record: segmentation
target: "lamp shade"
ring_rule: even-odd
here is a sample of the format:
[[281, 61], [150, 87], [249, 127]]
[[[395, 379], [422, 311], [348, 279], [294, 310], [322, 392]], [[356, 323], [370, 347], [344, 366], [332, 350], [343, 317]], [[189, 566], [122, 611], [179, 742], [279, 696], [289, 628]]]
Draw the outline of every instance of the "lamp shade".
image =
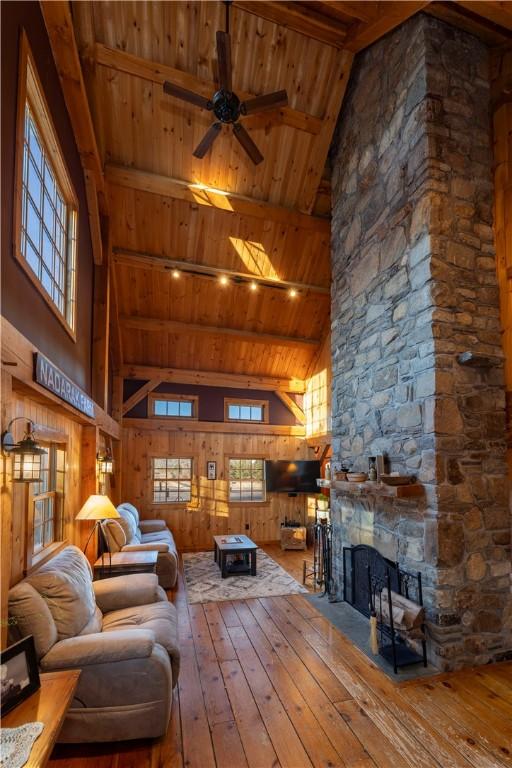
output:
[[102, 520], [108, 518], [119, 518], [120, 515], [108, 496], [102, 495], [90, 495], [78, 514], [75, 519], [80, 520]]

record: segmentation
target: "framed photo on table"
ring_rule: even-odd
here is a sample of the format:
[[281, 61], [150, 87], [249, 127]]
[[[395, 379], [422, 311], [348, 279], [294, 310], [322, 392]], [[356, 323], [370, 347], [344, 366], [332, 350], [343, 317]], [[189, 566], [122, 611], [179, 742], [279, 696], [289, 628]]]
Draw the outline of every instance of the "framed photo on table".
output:
[[207, 479], [210, 480], [215, 480], [216, 478], [216, 461], [208, 461], [207, 464]]
[[1, 652], [0, 657], [0, 680], [1, 702], [1, 714], [4, 715], [39, 689], [40, 683], [37, 659], [33, 637], [30, 635]]

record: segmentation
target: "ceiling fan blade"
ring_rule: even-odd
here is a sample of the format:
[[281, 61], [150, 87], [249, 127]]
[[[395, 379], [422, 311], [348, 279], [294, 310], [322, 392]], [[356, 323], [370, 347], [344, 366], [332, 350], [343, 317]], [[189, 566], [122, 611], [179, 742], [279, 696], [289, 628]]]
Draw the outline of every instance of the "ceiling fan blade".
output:
[[286, 90], [281, 90], [275, 92], [255, 97], [242, 103], [241, 108], [242, 114], [248, 115], [254, 113], [285, 106], [288, 104], [288, 99]]
[[233, 133], [241, 145], [247, 153], [254, 164], [256, 165], [262, 162], [264, 158], [261, 154], [258, 148], [250, 136], [241, 123], [235, 123], [233, 126]]
[[163, 84], [164, 92], [170, 95], [185, 101], [201, 108], [211, 110], [212, 106], [211, 102], [207, 99], [199, 94], [167, 81], [166, 80]]
[[221, 130], [221, 123], [217, 122], [212, 124], [201, 141], [197, 146], [193, 153], [194, 156], [200, 159], [204, 157], [207, 152], [212, 145], [219, 134]]
[[229, 33], [223, 31], [218, 31], [216, 32], [219, 83], [220, 88], [228, 92], [232, 93], [232, 74], [231, 45]]

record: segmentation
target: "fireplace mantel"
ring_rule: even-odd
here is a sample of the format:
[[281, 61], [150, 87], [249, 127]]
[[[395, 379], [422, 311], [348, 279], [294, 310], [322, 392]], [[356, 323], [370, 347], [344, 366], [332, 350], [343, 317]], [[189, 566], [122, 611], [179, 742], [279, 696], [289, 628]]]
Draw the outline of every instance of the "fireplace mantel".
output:
[[371, 495], [398, 498], [415, 498], [424, 495], [425, 491], [424, 486], [418, 483], [413, 483], [408, 485], [396, 486], [388, 486], [381, 482], [367, 481], [359, 483], [344, 481], [332, 481], [330, 485], [332, 491], [339, 495], [360, 496]]

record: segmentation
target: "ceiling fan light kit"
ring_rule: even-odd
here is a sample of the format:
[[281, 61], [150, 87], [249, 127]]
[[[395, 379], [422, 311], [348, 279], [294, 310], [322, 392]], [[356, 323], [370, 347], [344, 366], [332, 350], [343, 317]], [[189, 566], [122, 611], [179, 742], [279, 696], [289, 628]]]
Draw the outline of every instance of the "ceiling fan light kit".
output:
[[249, 134], [240, 121], [240, 117], [286, 106], [288, 102], [286, 89], [258, 96], [242, 103], [232, 89], [232, 75], [231, 42], [229, 32], [229, 12], [230, 2], [226, 2], [226, 31], [217, 31], [216, 40], [219, 82], [219, 88], [210, 100], [199, 94], [167, 81], [163, 83], [164, 92], [200, 108], [213, 112], [217, 120], [210, 127], [192, 154], [199, 159], [204, 157], [220, 134], [223, 125], [231, 125], [234, 136], [256, 166], [264, 160], [263, 156]]

